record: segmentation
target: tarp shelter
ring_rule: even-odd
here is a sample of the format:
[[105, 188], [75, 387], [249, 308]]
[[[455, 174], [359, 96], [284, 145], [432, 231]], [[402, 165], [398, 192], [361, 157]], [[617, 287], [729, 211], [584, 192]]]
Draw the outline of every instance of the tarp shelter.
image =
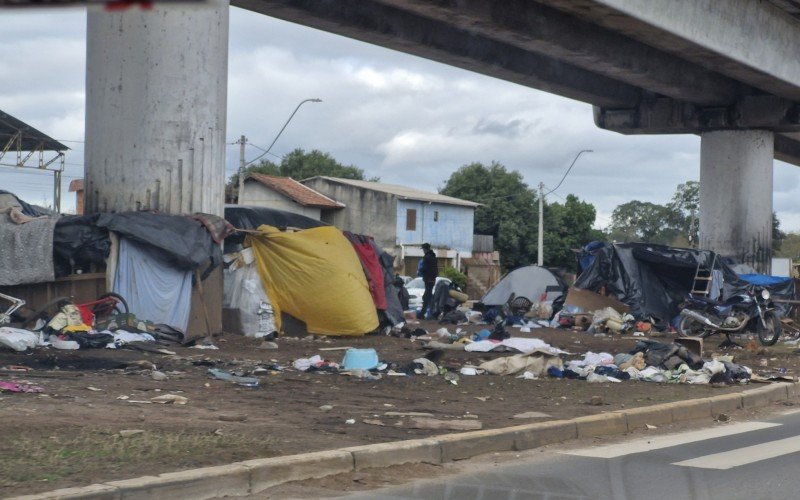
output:
[[[305, 229], [329, 225], [321, 221], [298, 214], [278, 209], [264, 207], [244, 205], [225, 205], [224, 212], [225, 218], [233, 227], [243, 230], [254, 230], [263, 225], [284, 229], [288, 228]], [[245, 238], [245, 233], [239, 232], [225, 239], [225, 253], [232, 253], [240, 250]]]
[[[643, 243], [624, 243], [611, 245], [599, 250], [594, 261], [576, 280], [575, 287], [605, 293], [620, 300], [631, 308], [631, 314], [638, 318], [654, 317], [667, 323], [680, 312], [679, 305], [692, 290], [698, 265], [709, 269], [713, 263], [717, 282], [722, 282], [722, 299], [749, 288], [751, 282], [740, 277], [712, 251], [679, 248]], [[794, 299], [794, 283], [790, 280], [765, 286], [775, 298]], [[785, 315], [788, 311], [788, 306], [779, 306]]]
[[253, 248], [259, 273], [275, 311], [276, 326], [280, 331], [280, 313], [284, 312], [304, 322], [310, 333], [332, 335], [362, 335], [376, 329], [379, 323], [374, 303], [358, 256], [350, 243], [339, 230], [333, 227], [319, 227], [296, 232], [281, 232], [277, 227], [261, 226], [258, 233], [248, 235], [246, 242]]
[[515, 269], [503, 276], [499, 282], [487, 292], [481, 301], [486, 306], [498, 306], [506, 303], [513, 292], [516, 297], [525, 297], [533, 302], [544, 301], [551, 301], [563, 294], [567, 287], [560, 278], [546, 268], [533, 265], [529, 265]]

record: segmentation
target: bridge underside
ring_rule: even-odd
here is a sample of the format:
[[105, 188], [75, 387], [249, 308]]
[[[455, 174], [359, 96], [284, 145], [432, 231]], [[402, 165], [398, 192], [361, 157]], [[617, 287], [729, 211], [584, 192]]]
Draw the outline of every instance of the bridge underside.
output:
[[657, 3], [647, 0], [336, 0], [232, 0], [234, 6], [470, 70], [592, 104], [598, 126], [626, 134], [658, 134], [701, 133], [706, 131], [763, 129], [775, 131], [775, 157], [800, 166], [800, 59], [800, 25], [785, 0], [772, 3], [748, 0], [726, 0], [724, 10], [713, 0], [679, 0]]

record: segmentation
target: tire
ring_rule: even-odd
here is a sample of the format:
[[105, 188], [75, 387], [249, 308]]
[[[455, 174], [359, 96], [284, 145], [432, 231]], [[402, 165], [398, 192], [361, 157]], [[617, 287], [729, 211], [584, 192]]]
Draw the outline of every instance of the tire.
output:
[[777, 342], [782, 332], [782, 325], [779, 317], [773, 312], [773, 311], [764, 312], [764, 322], [768, 326], [765, 328], [761, 323], [761, 321], [757, 321], [756, 328], [759, 340], [763, 346], [772, 346]]
[[[125, 314], [129, 313], [129, 309], [128, 305], [126, 301], [121, 295], [111, 292], [99, 296], [97, 300], [101, 300], [107, 298], [113, 298], [117, 300], [117, 302], [114, 307], [114, 312]], [[104, 309], [102, 308], [102, 304], [98, 304], [93, 308], [93, 312], [96, 316], [100, 312], [104, 312]]]
[[703, 325], [698, 322], [692, 318], [683, 316], [685, 317], [682, 317], [678, 327], [677, 332], [680, 337], [695, 336], [703, 336], [704, 329]]

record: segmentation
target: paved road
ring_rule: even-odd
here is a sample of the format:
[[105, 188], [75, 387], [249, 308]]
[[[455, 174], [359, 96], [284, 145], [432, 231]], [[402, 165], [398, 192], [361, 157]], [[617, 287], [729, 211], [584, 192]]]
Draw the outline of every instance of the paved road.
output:
[[646, 499], [697, 499], [701, 500], [768, 499], [800, 499], [800, 411], [758, 421], [726, 424], [704, 429], [642, 438], [638, 436], [612, 444], [585, 448], [554, 448], [531, 458], [492, 467], [490, 471], [445, 477], [351, 495], [348, 499], [482, 499], [489, 500]]

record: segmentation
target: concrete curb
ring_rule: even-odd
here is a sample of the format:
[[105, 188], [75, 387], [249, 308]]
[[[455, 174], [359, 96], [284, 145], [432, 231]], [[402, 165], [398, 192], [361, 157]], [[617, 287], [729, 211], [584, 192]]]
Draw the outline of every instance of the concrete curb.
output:
[[17, 497], [13, 500], [75, 499], [114, 500], [170, 498], [189, 498], [196, 500], [225, 496], [240, 496], [257, 493], [267, 488], [290, 481], [318, 478], [373, 467], [384, 467], [409, 463], [441, 463], [469, 458], [491, 452], [520, 451], [578, 438], [620, 434], [643, 428], [645, 424], [662, 425], [674, 422], [707, 418], [738, 409], [749, 409], [800, 396], [800, 383], [776, 383], [742, 392], [611, 412], [572, 419], [521, 425], [512, 427], [450, 434], [421, 439], [352, 447], [342, 449], [247, 461], [224, 465], [90, 485], [85, 487], [61, 489], [39, 494]]

